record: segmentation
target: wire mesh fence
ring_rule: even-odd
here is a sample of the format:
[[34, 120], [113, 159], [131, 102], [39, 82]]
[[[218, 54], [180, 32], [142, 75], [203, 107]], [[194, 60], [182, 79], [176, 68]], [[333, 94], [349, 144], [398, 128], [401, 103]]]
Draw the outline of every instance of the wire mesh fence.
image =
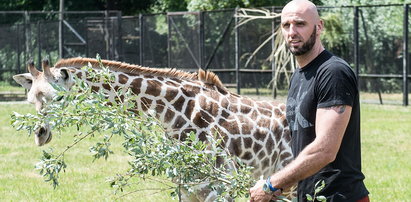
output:
[[[276, 61], [270, 59], [274, 45], [270, 36], [279, 28], [280, 22], [279, 18], [253, 20], [243, 26], [235, 27], [239, 20], [234, 17], [237, 11], [233, 9], [201, 12], [178, 12], [155, 14], [142, 14], [138, 16], [122, 16], [120, 11], [84, 12], [65, 12], [62, 16], [57, 12], [0, 12], [0, 81], [12, 83], [11, 74], [25, 72], [25, 63], [31, 58], [40, 66], [41, 59], [47, 56], [54, 62], [61, 57], [94, 57], [98, 54], [105, 59], [117, 60], [150, 67], [170, 67], [193, 71], [202, 68], [216, 72], [224, 83], [230, 87], [236, 87], [238, 93], [271, 93], [270, 82], [277, 72], [279, 82], [276, 88], [286, 91], [288, 85], [285, 76], [276, 71]], [[346, 60], [355, 70], [359, 77], [360, 89], [377, 96], [376, 102], [408, 104], [409, 76], [409, 35], [408, 31], [409, 5], [382, 5], [376, 6], [341, 7], [320, 7], [319, 11], [326, 23], [323, 43], [327, 49]], [[279, 13], [281, 7], [271, 7], [266, 9]], [[385, 93], [397, 94], [397, 96], [387, 98]]]

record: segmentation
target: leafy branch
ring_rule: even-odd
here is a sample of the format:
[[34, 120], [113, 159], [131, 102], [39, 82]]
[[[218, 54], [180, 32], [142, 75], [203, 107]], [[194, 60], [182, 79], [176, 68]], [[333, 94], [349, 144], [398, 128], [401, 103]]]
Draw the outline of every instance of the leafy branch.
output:
[[320, 191], [324, 189], [325, 185], [325, 181], [323, 180], [319, 181], [318, 180], [315, 184], [314, 189], [314, 195], [312, 196], [308, 194], [306, 194], [307, 200], [310, 201], [314, 202], [315, 201], [325, 202], [326, 201], [326, 197], [321, 195], [319, 197], [318, 195]]

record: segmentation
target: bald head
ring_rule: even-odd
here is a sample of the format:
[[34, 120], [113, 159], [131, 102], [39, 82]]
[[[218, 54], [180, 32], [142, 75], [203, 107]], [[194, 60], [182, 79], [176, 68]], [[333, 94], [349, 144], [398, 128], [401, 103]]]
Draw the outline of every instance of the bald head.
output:
[[317, 8], [311, 1], [305, 0], [294, 0], [290, 2], [283, 8], [282, 13], [282, 17], [286, 15], [295, 14], [299, 14], [307, 17], [308, 19], [305, 20], [313, 20], [315, 24], [316, 22], [317, 24], [320, 19], [317, 9]]
[[291, 52], [295, 55], [300, 66], [303, 66], [314, 58], [324, 49], [321, 42], [320, 37], [323, 30], [323, 22], [320, 18], [316, 7], [313, 3], [307, 0], [293, 0], [286, 5], [283, 9], [281, 15], [281, 25], [282, 33], [285, 39], [286, 45]]

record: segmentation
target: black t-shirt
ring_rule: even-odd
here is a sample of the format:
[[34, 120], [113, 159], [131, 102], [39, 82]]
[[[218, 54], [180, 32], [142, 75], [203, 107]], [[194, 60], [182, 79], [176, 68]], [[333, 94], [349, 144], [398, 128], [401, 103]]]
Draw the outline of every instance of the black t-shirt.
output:
[[320, 180], [325, 180], [326, 186], [318, 195], [326, 196], [328, 201], [354, 201], [366, 196], [368, 192], [363, 182], [364, 176], [361, 170], [360, 127], [360, 113], [359, 96], [356, 77], [353, 71], [345, 61], [325, 50], [305, 67], [297, 69], [292, 76], [287, 101], [287, 118], [292, 136], [291, 146], [295, 157], [309, 144], [316, 138], [315, 127], [316, 112], [318, 108], [324, 108], [339, 105], [347, 105], [352, 106], [352, 113], [339, 150], [335, 160], [322, 169], [317, 173], [299, 182], [298, 187], [298, 202], [307, 201], [306, 194], [313, 196], [315, 183]]

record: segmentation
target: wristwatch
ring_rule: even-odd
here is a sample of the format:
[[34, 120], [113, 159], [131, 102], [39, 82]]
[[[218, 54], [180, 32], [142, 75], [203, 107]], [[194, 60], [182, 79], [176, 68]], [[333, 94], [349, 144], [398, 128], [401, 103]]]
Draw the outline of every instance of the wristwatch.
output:
[[278, 190], [280, 190], [282, 193], [282, 189], [281, 188], [277, 188], [273, 187], [270, 180], [270, 176], [269, 176], [266, 181], [264, 185], [263, 186], [263, 191], [267, 193], [267, 194], [271, 194], [271, 195]]

